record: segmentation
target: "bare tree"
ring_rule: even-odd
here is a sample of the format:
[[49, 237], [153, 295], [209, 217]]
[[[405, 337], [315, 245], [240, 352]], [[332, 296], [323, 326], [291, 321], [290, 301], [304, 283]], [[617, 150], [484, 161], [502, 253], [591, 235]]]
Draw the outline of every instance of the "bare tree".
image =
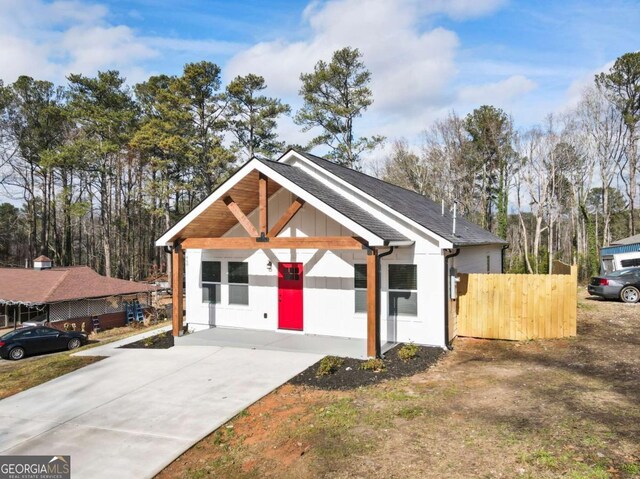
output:
[[577, 110], [581, 130], [584, 132], [588, 154], [594, 157], [597, 164], [597, 172], [601, 186], [603, 221], [602, 246], [608, 245], [612, 240], [610, 227], [612, 210], [610, 202], [610, 193], [613, 182], [616, 177], [616, 170], [620, 172], [624, 171], [626, 165], [624, 153], [627, 133], [623, 119], [618, 109], [606, 99], [601, 90], [593, 87], [585, 90]]

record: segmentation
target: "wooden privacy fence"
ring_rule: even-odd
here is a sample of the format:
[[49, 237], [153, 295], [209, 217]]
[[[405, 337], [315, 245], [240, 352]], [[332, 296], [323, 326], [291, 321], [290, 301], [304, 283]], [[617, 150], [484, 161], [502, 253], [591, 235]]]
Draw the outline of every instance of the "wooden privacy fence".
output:
[[577, 266], [572, 266], [567, 269], [568, 274], [536, 275], [522, 274], [461, 274], [458, 286], [457, 315], [457, 335], [491, 339], [520, 340], [543, 338], [558, 338], [576, 335], [577, 297]]

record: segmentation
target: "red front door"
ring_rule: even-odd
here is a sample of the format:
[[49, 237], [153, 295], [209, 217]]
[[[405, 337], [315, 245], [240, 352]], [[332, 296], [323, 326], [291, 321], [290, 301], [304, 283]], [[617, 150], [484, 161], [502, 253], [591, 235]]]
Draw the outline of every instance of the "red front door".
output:
[[278, 292], [279, 310], [278, 327], [281, 329], [298, 330], [303, 330], [303, 267], [302, 263], [278, 263]]

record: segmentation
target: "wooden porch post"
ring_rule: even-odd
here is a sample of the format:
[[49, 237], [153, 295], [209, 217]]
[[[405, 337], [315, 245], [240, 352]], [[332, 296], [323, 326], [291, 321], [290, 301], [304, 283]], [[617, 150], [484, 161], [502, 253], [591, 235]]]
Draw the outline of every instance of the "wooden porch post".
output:
[[258, 231], [261, 237], [266, 237], [268, 229], [268, 200], [267, 196], [268, 192], [268, 178], [264, 174], [260, 173], [259, 176], [259, 227]]
[[183, 327], [183, 306], [184, 290], [183, 286], [184, 278], [184, 251], [180, 243], [176, 242], [174, 245], [172, 253], [172, 316], [173, 336], [178, 336], [182, 333]]
[[379, 326], [379, 295], [378, 252], [376, 249], [368, 251], [367, 258], [367, 355], [370, 357], [378, 357], [380, 353]]

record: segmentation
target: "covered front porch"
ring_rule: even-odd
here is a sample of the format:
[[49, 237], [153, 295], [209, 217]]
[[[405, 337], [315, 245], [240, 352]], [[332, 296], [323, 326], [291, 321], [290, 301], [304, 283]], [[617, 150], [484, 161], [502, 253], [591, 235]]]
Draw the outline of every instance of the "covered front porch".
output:
[[[348, 276], [335, 274], [335, 268], [343, 264], [353, 265], [353, 255], [359, 253], [357, 261], [365, 267], [362, 281], [367, 283], [358, 300], [367, 306], [356, 311], [367, 318], [360, 333], [365, 339], [351, 339], [353, 333], [341, 335], [341, 327], [336, 323], [335, 336], [322, 336], [324, 331], [314, 330], [315, 334], [294, 334], [271, 330], [253, 330], [250, 326], [241, 329], [227, 324], [184, 338], [185, 342], [220, 341], [228, 345], [298, 351], [313, 351], [357, 358], [379, 356], [384, 352], [380, 330], [380, 260], [399, 246], [411, 246], [413, 242], [383, 223], [367, 211], [330, 191], [326, 186], [297, 168], [277, 163], [253, 160], [158, 240], [157, 245], [171, 248], [172, 258], [173, 335], [180, 338], [184, 331], [184, 301], [185, 251], [217, 251], [219, 256], [206, 259], [214, 270], [207, 282], [214, 285], [206, 298], [200, 299], [202, 269], [194, 269], [194, 264], [203, 265], [202, 255], [194, 262], [188, 275], [187, 286], [191, 292], [191, 305], [209, 303], [208, 308], [217, 312], [232, 310], [228, 282], [231, 262], [243, 261], [247, 263], [240, 283], [247, 285], [242, 301], [235, 303], [235, 323], [242, 324], [242, 317], [254, 322], [259, 318], [269, 321], [287, 315], [270, 299], [283, 292], [298, 291], [297, 301], [281, 297], [278, 301], [291, 306], [291, 310], [302, 312], [302, 301], [303, 275], [297, 252], [302, 250], [352, 254], [349, 264], [338, 258], [325, 263], [321, 281], [337, 290]], [[277, 268], [272, 277], [282, 274], [278, 265], [291, 264], [296, 271], [287, 281], [299, 283], [290, 285], [270, 283], [271, 264]], [[317, 297], [305, 299], [307, 311], [321, 311], [324, 305]], [[295, 324], [278, 323], [278, 329], [302, 331], [302, 317], [299, 313]], [[273, 285], [273, 295], [250, 302], [266, 284]], [[300, 224], [294, 228], [289, 226], [306, 211], [311, 211], [305, 218], [307, 230]], [[257, 251], [266, 251], [267, 270], [255, 260]], [[237, 251], [253, 252], [240, 260], [230, 259], [224, 256]], [[355, 307], [345, 311], [345, 321], [355, 313]], [[224, 301], [220, 305], [220, 284], [224, 285]], [[276, 251], [289, 253], [287, 259], [277, 256]], [[325, 302], [337, 301], [337, 297], [325, 298]], [[191, 314], [199, 317], [202, 312], [192, 310]], [[331, 289], [324, 285], [316, 291]], [[303, 274], [308, 274], [309, 265]]]
[[[303, 352], [359, 359], [365, 359], [369, 356], [367, 352], [367, 340], [365, 339], [294, 333], [249, 329], [216, 327], [180, 336], [175, 338], [175, 344], [181, 346], [214, 346], [264, 350], [274, 350], [292, 352]], [[396, 343], [384, 343], [381, 348], [382, 355], [394, 347]]]

